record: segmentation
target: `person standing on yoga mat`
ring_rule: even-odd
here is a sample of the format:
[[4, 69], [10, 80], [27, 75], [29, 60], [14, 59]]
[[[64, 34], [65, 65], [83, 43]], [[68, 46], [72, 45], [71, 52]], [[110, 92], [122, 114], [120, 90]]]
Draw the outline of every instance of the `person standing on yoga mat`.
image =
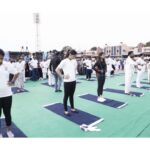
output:
[[[11, 112], [12, 100], [12, 96], [11, 85], [13, 85], [18, 76], [17, 70], [8, 63], [3, 61], [4, 55], [5, 55], [3, 50], [1, 48], [0, 51], [0, 118], [1, 118], [1, 114], [3, 109], [4, 114], [7, 127], [7, 133], [8, 137], [14, 137], [14, 135], [11, 130], [11, 122], [12, 124], [11, 117]], [[1, 120], [0, 121], [0, 137], [4, 137], [2, 136], [1, 127]], [[9, 79], [9, 75], [12, 74], [14, 75], [12, 79], [11, 80], [10, 82]]]
[[134, 59], [134, 55], [133, 51], [129, 51], [131, 52], [128, 52], [128, 58], [126, 59], [125, 66], [125, 94], [132, 95], [131, 91], [132, 77], [133, 77], [136, 66], [136, 61]]
[[136, 83], [136, 87], [141, 88], [142, 86], [140, 82], [141, 82], [142, 78], [143, 75], [146, 70], [146, 63], [144, 59], [144, 54], [140, 54], [139, 57], [136, 62], [137, 64], [137, 76]]
[[[68, 112], [67, 103], [69, 97], [71, 108], [71, 112], [77, 113], [78, 112], [74, 107], [74, 94], [76, 86], [76, 77], [77, 63], [76, 58], [75, 60], [77, 52], [75, 50], [71, 49], [69, 49], [65, 59], [61, 61], [59, 65], [58, 65], [56, 69], [56, 73], [62, 78], [64, 79], [64, 97], [63, 101], [64, 107], [64, 114], [68, 116], [70, 116], [70, 113]], [[62, 71], [63, 69], [63, 73], [62, 75]]]
[[98, 96], [98, 99], [96, 99], [100, 102], [104, 102], [106, 100], [102, 97], [103, 93], [103, 88], [105, 81], [105, 77], [107, 69], [107, 65], [105, 61], [105, 57], [103, 52], [99, 53], [97, 62], [94, 64], [93, 69], [94, 70], [95, 70], [97, 78], [98, 84], [97, 92]]

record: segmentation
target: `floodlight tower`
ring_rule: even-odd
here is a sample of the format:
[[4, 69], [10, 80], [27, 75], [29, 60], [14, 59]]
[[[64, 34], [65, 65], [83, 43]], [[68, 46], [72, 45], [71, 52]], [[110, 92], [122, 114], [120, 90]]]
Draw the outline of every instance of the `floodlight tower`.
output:
[[39, 37], [40, 33], [39, 35], [39, 30], [40, 18], [39, 13], [34, 13], [34, 22], [36, 25], [36, 35], [35, 38], [36, 38], [35, 42], [36, 40], [35, 45], [35, 49], [37, 52], [40, 51], [40, 42]]

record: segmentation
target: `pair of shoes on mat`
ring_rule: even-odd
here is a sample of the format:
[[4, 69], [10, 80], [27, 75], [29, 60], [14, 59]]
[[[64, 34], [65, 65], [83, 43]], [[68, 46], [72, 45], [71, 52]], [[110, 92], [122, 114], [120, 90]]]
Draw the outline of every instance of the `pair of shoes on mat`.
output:
[[68, 112], [64, 112], [64, 115], [69, 116], [70, 116], [72, 115]]
[[106, 100], [106, 99], [102, 97], [98, 97], [97, 100], [97, 101], [101, 102], [105, 102]]
[[[7, 131], [6, 133], [9, 138], [13, 138], [14, 136], [15, 135], [11, 132], [13, 131]], [[0, 138], [3, 138], [3, 136], [1, 132], [0, 134]]]
[[22, 88], [22, 89], [19, 90], [22, 92], [26, 91]]
[[73, 113], [79, 113], [79, 111], [75, 109], [70, 111]]
[[21, 92], [20, 88], [19, 90], [18, 88], [17, 92]]
[[127, 93], [124, 93], [131, 96], [136, 96], [131, 92]]
[[[71, 113], [79, 113], [79, 111], [77, 110], [71, 110]], [[69, 116], [70, 116], [72, 115], [68, 112], [64, 112], [64, 115]]]
[[9, 138], [13, 138], [14, 136], [13, 132], [10, 130], [8, 132], [7, 130], [7, 135]]

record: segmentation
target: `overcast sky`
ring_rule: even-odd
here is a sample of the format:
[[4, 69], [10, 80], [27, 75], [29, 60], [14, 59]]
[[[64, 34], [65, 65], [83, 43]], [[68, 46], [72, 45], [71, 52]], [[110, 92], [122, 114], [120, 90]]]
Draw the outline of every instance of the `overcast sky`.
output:
[[20, 50], [20, 46], [28, 46], [31, 51], [35, 51], [35, 36], [36, 30], [35, 25], [33, 19], [33, 13], [38, 12], [40, 13], [40, 23], [39, 28], [40, 38], [40, 49], [44, 51], [55, 49], [60, 50], [64, 45], [69, 45], [78, 50], [82, 50], [91, 48], [93, 46], [97, 46], [104, 47], [105, 44], [112, 45], [118, 45], [121, 41], [131, 46], [136, 46], [140, 42], [145, 42], [150, 41], [150, 19], [149, 21], [150, 12], [148, 0], [131, 1], [127, 0], [59, 0], [47, 1], [43, 0], [35, 1], [30, 0], [22, 1], [14, 0], [13, 2], [6, 0], [1, 3], [0, 20], [0, 48], [7, 50]]

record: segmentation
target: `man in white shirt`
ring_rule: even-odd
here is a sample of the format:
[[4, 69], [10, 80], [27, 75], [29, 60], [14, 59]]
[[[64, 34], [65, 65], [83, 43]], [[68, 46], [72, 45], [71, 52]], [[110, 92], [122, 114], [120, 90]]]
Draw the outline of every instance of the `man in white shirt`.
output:
[[[68, 54], [69, 56], [63, 60], [61, 62], [56, 69], [56, 73], [62, 78], [64, 79], [64, 97], [63, 101], [64, 105], [64, 114], [68, 116], [70, 116], [70, 113], [68, 112], [67, 103], [69, 97], [71, 108], [71, 112], [75, 113], [79, 113], [78, 112], [74, 107], [74, 94], [76, 86], [76, 74], [77, 66], [77, 62], [75, 58], [77, 53], [76, 51], [72, 49], [68, 53], [70, 54]], [[62, 69], [63, 71], [64, 74], [62, 74]]]
[[24, 67], [25, 67], [23, 62], [22, 64], [23, 59], [21, 57], [20, 59], [19, 57], [18, 62], [17, 61], [15, 67], [16, 65], [16, 69], [19, 74], [17, 80], [16, 78], [15, 86], [19, 88], [17, 91], [17, 92], [21, 92], [22, 91], [23, 93], [24, 89]]
[[115, 64], [116, 70], [116, 72], [119, 72], [120, 68], [120, 62], [117, 58], [116, 62], [116, 66]]
[[40, 62], [40, 66], [42, 70], [42, 75], [43, 79], [46, 79], [47, 75], [47, 67], [46, 60], [44, 60]]
[[128, 58], [126, 59], [125, 68], [125, 93], [129, 95], [132, 95], [131, 91], [132, 77], [133, 77], [136, 65], [136, 62], [134, 60], [134, 55], [133, 51], [130, 51], [128, 54]]
[[34, 81], [38, 80], [39, 76], [38, 78], [38, 62], [35, 56], [33, 56], [33, 58], [29, 63], [29, 64], [32, 69], [32, 75], [31, 80]]
[[86, 67], [86, 79], [89, 80], [91, 79], [92, 69], [92, 62], [91, 57], [88, 57], [84, 62], [84, 63]]
[[[8, 63], [3, 61], [4, 55], [4, 51], [0, 49], [0, 116], [1, 118], [2, 109], [4, 113], [4, 114], [7, 127], [7, 133], [8, 137], [14, 137], [14, 135], [11, 130], [11, 122], [12, 124], [11, 117], [11, 112], [12, 100], [12, 96], [11, 85], [13, 85], [18, 76], [18, 74], [14, 67]], [[1, 131], [1, 119], [0, 122], [0, 137], [3, 137]], [[11, 78], [11, 82], [9, 78], [10, 74], [13, 74], [14, 75], [12, 79]]]
[[107, 71], [106, 76], [110, 76], [112, 71], [113, 71], [112, 64], [113, 66], [113, 60], [109, 55], [108, 58], [106, 60], [107, 67]]
[[141, 56], [137, 59], [136, 64], [137, 62], [137, 73], [136, 86], [139, 88], [141, 88], [141, 83], [140, 82], [143, 75], [146, 69], [146, 62], [144, 60], [144, 55], [142, 54], [139, 55]]
[[25, 70], [26, 62], [23, 57], [19, 58], [21, 59], [21, 66], [23, 69], [23, 77], [24, 83], [26, 81], [25, 74]]

